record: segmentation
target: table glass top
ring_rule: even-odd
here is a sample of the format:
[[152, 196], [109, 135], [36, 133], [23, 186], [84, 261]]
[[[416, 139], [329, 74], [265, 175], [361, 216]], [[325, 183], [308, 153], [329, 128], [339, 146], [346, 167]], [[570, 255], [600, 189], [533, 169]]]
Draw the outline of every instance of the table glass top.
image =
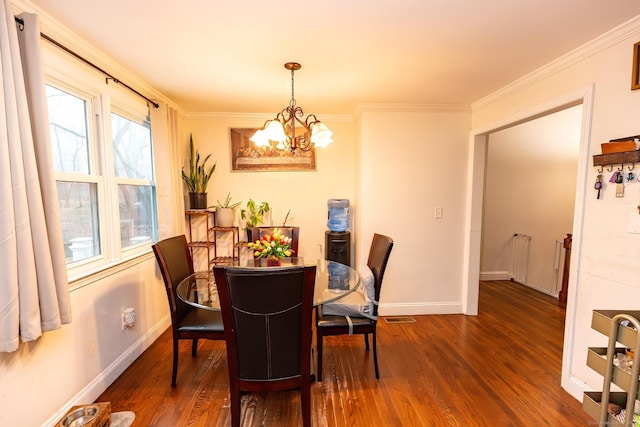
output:
[[[360, 284], [360, 278], [356, 270], [348, 266], [336, 262], [319, 259], [315, 261], [307, 261], [303, 258], [282, 258], [281, 266], [294, 265], [317, 265], [314, 295], [314, 306], [337, 300], [354, 291]], [[178, 297], [187, 303], [201, 308], [218, 311], [220, 310], [218, 295], [212, 271], [207, 272], [197, 272], [181, 281], [176, 290]], [[266, 260], [262, 259], [254, 261], [244, 261], [240, 266], [246, 268], [269, 268], [266, 264]]]

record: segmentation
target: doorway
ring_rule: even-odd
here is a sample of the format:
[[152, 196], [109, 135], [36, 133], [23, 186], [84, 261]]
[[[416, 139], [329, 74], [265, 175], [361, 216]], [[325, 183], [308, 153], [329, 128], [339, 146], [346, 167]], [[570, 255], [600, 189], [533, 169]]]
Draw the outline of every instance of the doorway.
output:
[[[572, 252], [565, 324], [564, 349], [572, 349], [575, 339], [575, 306], [576, 296], [579, 290], [576, 280], [581, 254], [584, 204], [587, 187], [586, 183], [589, 160], [590, 125], [592, 118], [594, 85], [591, 85], [516, 115], [496, 124], [472, 130], [470, 137], [468, 164], [468, 189], [467, 193], [463, 263], [463, 312], [468, 315], [478, 314], [478, 306], [482, 218], [484, 187], [484, 178], [488, 135], [503, 129], [580, 104], [583, 104], [574, 211]], [[571, 359], [573, 355], [571, 351], [563, 351], [561, 386], [567, 390], [571, 368]]]
[[511, 280], [557, 298], [561, 288], [563, 251], [562, 244], [567, 234], [572, 233], [577, 171], [581, 130], [582, 103], [551, 114], [492, 133], [488, 135], [484, 190], [480, 280]]

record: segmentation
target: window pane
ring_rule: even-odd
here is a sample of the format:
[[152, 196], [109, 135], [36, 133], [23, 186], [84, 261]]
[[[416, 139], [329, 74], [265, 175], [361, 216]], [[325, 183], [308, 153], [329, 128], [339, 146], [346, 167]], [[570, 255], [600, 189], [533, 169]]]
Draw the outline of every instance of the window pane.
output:
[[97, 185], [89, 183], [65, 182], [57, 181], [57, 191], [61, 215], [63, 239], [65, 248], [66, 263], [74, 262], [101, 254], [100, 245], [97, 208]]
[[151, 142], [151, 131], [149, 126], [137, 123], [112, 113], [112, 133], [114, 152], [114, 163], [116, 176], [138, 179], [144, 179], [150, 181], [153, 179]]
[[86, 113], [86, 101], [82, 99], [47, 85], [46, 92], [50, 127], [50, 131], [55, 171], [89, 174], [89, 160]]
[[153, 240], [157, 228], [156, 222], [155, 187], [128, 185], [118, 185], [120, 220], [121, 248], [125, 248], [140, 243]]

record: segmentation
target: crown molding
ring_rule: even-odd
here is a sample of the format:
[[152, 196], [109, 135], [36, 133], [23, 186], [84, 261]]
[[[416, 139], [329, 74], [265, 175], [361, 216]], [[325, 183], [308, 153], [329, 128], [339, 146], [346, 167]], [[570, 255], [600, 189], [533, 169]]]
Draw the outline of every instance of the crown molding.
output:
[[[221, 119], [234, 119], [257, 120], [261, 122], [275, 118], [276, 112], [266, 113], [252, 113], [230, 112], [185, 112], [184, 114], [186, 119], [198, 120]], [[351, 122], [355, 120], [354, 116], [349, 114], [315, 114], [324, 122]]]
[[408, 113], [412, 112], [423, 113], [452, 112], [470, 113], [471, 109], [468, 105], [458, 104], [414, 104], [392, 103], [362, 103], [357, 105], [355, 115], [359, 117], [362, 113], [369, 112], [399, 112]]
[[594, 55], [603, 51], [612, 46], [640, 33], [640, 14], [617, 27], [605, 33], [549, 63], [531, 72], [485, 97], [471, 104], [471, 110], [475, 111], [506, 97], [519, 90], [536, 82], [558, 73]]

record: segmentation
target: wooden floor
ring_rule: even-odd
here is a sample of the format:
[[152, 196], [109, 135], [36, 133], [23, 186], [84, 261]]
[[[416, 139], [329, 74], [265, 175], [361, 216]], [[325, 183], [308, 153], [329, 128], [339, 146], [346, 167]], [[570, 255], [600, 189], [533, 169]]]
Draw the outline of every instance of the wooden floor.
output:
[[[312, 384], [312, 422], [314, 426], [586, 426], [596, 423], [582, 411], [581, 404], [560, 387], [564, 313], [555, 299], [510, 282], [481, 282], [479, 316], [449, 315], [414, 316], [416, 323], [387, 323], [382, 317], [378, 324], [378, 344], [380, 379], [375, 379], [371, 354], [365, 353], [362, 337], [330, 337], [325, 340], [324, 381]], [[190, 343], [181, 344], [177, 388], [170, 388], [171, 362], [171, 339], [169, 329], [99, 397], [98, 402], [111, 401], [112, 411], [133, 411], [137, 414], [133, 426], [230, 426], [226, 356], [223, 342], [201, 342], [197, 358], [190, 357]], [[301, 426], [298, 391], [265, 394], [248, 394], [243, 399], [243, 426]]]

